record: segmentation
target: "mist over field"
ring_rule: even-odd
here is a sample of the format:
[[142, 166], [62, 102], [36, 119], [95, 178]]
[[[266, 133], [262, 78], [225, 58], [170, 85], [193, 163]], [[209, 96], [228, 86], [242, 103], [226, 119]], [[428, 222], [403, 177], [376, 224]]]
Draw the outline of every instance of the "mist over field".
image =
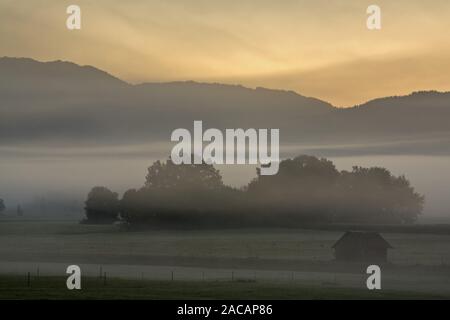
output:
[[[0, 181], [0, 187], [3, 197], [7, 199], [13, 215], [17, 203], [25, 206], [33, 217], [75, 218], [80, 219], [84, 216], [83, 209], [84, 203], [87, 194], [92, 187], [98, 185], [106, 186], [121, 194], [128, 189], [142, 186], [147, 168], [155, 161], [167, 158], [162, 153], [159, 158], [155, 157], [92, 157], [88, 156], [72, 158], [46, 158], [26, 159], [18, 157], [0, 160], [0, 169], [3, 177]], [[423, 193], [426, 198], [424, 213], [419, 219], [420, 222], [450, 222], [450, 200], [448, 196], [448, 188], [450, 184], [449, 157], [427, 156], [349, 156], [347, 157], [328, 157], [341, 170], [350, 170], [352, 166], [357, 165], [366, 167], [379, 166], [386, 167], [396, 175], [406, 175], [418, 192]], [[246, 186], [256, 175], [256, 165], [218, 165], [217, 168], [221, 171], [225, 183], [237, 187]], [[54, 210], [38, 210], [35, 206], [43, 199], [60, 200], [67, 205], [74, 206], [67, 212], [54, 212]]]
[[[0, 124], [0, 190], [10, 214], [14, 214], [17, 205], [22, 205], [29, 215], [80, 218], [83, 214], [83, 203], [90, 188], [98, 185], [107, 187], [121, 194], [128, 189], [142, 187], [147, 168], [155, 161], [167, 159], [171, 151], [170, 134], [176, 127], [192, 130], [193, 120], [203, 120], [206, 128], [280, 128], [281, 159], [304, 154], [326, 157], [334, 161], [339, 170], [349, 170], [352, 166], [385, 167], [397, 175], [405, 175], [418, 192], [425, 195], [425, 209], [420, 221], [448, 221], [450, 217], [450, 198], [446, 196], [450, 181], [450, 126], [447, 121], [450, 116], [450, 93], [418, 92], [407, 96], [382, 98], [348, 109], [339, 109], [321, 100], [302, 96], [294, 92], [215, 84], [205, 84], [192, 82], [129, 84], [98, 69], [60, 61], [44, 63], [29, 59], [0, 58], [0, 93], [2, 97]], [[256, 167], [251, 165], [220, 165], [225, 184], [237, 187], [246, 186], [256, 175]], [[50, 199], [55, 203], [45, 205]]]

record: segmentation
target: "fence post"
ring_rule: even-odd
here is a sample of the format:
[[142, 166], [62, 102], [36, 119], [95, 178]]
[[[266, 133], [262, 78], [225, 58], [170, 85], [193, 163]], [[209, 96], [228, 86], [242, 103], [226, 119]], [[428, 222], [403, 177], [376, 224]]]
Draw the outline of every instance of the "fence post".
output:
[[28, 271], [27, 276], [27, 287], [30, 287], [31, 285], [30, 271], [29, 273]]

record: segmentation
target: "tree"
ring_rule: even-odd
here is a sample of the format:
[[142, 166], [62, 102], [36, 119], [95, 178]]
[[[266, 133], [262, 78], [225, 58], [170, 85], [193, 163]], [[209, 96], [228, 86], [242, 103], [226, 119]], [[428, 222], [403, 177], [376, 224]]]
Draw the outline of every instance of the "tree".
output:
[[1, 214], [5, 211], [6, 207], [4, 203], [4, 200], [2, 199], [0, 199], [0, 214]]
[[23, 210], [20, 204], [19, 206], [18, 204], [17, 209], [16, 211], [18, 216], [23, 216]]
[[288, 225], [294, 221], [319, 222], [324, 222], [330, 219], [334, 211], [334, 201], [339, 172], [331, 161], [323, 158], [320, 159], [313, 156], [304, 155], [291, 159], [287, 159], [280, 162], [278, 174], [270, 176], [262, 176], [257, 170], [257, 178], [252, 181], [248, 186], [247, 196], [251, 202], [254, 211], [254, 215], [258, 215], [261, 219], [265, 219], [274, 223], [278, 223], [284, 225]]
[[300, 156], [293, 159], [281, 160], [278, 174], [273, 176], [259, 176], [248, 185], [248, 196], [256, 213], [262, 218], [284, 224], [296, 221], [328, 223], [333, 222], [395, 223], [411, 223], [417, 220], [423, 209], [424, 197], [415, 191], [408, 180], [404, 176], [394, 177], [387, 169], [378, 167], [370, 168], [354, 167], [351, 172], [344, 171], [339, 172], [331, 161], [310, 156]]
[[163, 163], [157, 161], [149, 168], [144, 188], [138, 193], [139, 197], [151, 202], [152, 211], [161, 213], [165, 212], [165, 217], [173, 213], [182, 213], [185, 217], [189, 211], [191, 215], [199, 212], [208, 210], [213, 211], [218, 207], [219, 198], [223, 196], [226, 188], [223, 183], [220, 173], [214, 166], [203, 162], [199, 164], [184, 164], [176, 165], [170, 159]]
[[133, 189], [126, 191], [121, 201], [121, 217], [131, 223], [137, 223], [179, 226], [200, 223], [215, 223], [219, 220], [217, 214], [232, 204], [232, 200], [223, 205], [219, 204], [224, 200], [230, 199], [236, 190], [229, 187], [224, 186], [220, 172], [211, 165], [205, 163], [195, 164], [184, 164], [176, 165], [169, 158], [166, 162], [156, 161], [149, 167], [144, 186], [138, 190]]
[[211, 190], [223, 187], [223, 182], [219, 171], [212, 166], [203, 162], [200, 164], [184, 164], [176, 165], [170, 159], [163, 163], [159, 161], [154, 162], [153, 165], [148, 168], [148, 173], [146, 177], [145, 188], [156, 190], [169, 190], [198, 189]]
[[112, 191], [105, 187], [98, 186], [93, 188], [89, 193], [87, 199], [85, 203], [85, 211], [88, 223], [111, 223], [115, 221], [118, 217], [119, 209], [119, 205], [118, 194]]
[[340, 219], [369, 222], [398, 223], [411, 223], [416, 221], [418, 217], [422, 212], [424, 203], [424, 196], [416, 192], [405, 176], [394, 177], [388, 169], [378, 167], [366, 168], [354, 166], [351, 172], [343, 171], [340, 178], [341, 196], [340, 207], [341, 215]]

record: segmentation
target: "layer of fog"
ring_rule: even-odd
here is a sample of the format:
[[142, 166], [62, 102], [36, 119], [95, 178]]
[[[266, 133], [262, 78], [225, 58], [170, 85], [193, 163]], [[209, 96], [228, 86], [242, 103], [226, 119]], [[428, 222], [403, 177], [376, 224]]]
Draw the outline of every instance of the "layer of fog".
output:
[[[110, 156], [46, 157], [0, 157], [0, 198], [4, 199], [9, 210], [8, 214], [13, 215], [18, 204], [31, 210], [34, 216], [36, 212], [32, 206], [44, 202], [49, 204], [36, 213], [48, 214], [51, 209], [45, 210], [54, 202], [69, 203], [73, 212], [62, 214], [53, 212], [51, 216], [81, 218], [83, 203], [87, 193], [93, 186], [101, 185], [106, 186], [120, 194], [130, 188], [140, 188], [144, 183], [147, 168], [157, 159], [164, 159], [164, 156], [140, 156], [131, 157]], [[339, 157], [329, 157], [335, 164], [339, 170], [350, 170], [352, 166], [356, 165], [368, 167], [373, 166], [380, 166], [388, 168], [394, 175], [405, 175], [411, 182], [418, 192], [425, 194], [426, 198], [426, 205], [421, 222], [450, 222], [450, 198], [448, 194], [450, 183], [450, 157], [424, 156], [361, 156]], [[256, 175], [254, 165], [219, 165], [219, 169], [222, 173], [225, 183], [237, 187], [245, 185]]]

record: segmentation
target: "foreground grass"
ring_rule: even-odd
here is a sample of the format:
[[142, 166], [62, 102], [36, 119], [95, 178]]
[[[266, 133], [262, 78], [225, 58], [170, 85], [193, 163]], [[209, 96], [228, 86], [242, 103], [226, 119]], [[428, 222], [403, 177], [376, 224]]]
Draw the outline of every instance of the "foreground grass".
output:
[[66, 277], [48, 277], [32, 278], [29, 287], [25, 276], [0, 276], [0, 299], [284, 299], [288, 300], [293, 299], [446, 299], [444, 296], [395, 291], [371, 291], [362, 289], [330, 287], [304, 287], [297, 284], [287, 283], [249, 282], [236, 281], [232, 282], [218, 281], [164, 281], [109, 279], [105, 282], [101, 279], [83, 277], [82, 282], [82, 289], [69, 291], [66, 287]]

